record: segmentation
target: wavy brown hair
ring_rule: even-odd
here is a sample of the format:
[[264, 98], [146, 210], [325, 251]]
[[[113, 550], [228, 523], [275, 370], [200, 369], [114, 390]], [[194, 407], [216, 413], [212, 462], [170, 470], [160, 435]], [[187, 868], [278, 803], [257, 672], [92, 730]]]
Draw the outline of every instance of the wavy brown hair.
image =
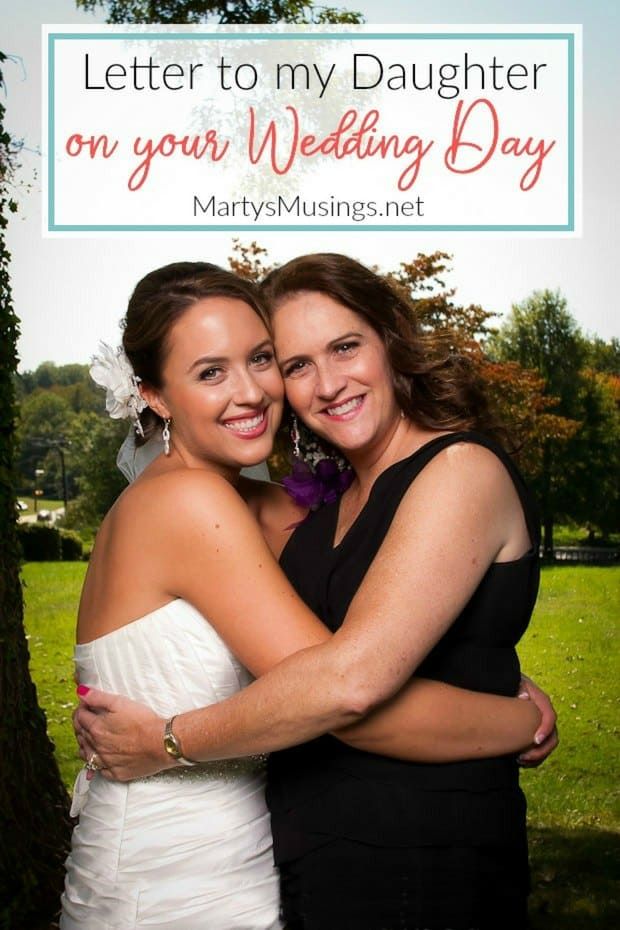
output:
[[[269, 329], [270, 323], [255, 285], [213, 264], [204, 262], [179, 262], [170, 264], [149, 273], [137, 283], [129, 302], [123, 325], [123, 347], [137, 377], [143, 382], [155, 388], [162, 387], [162, 371], [169, 348], [169, 333], [174, 325], [188, 309], [200, 300], [211, 297], [226, 297], [242, 300], [253, 309]], [[136, 444], [143, 444], [163, 421], [153, 410], [147, 408], [139, 415], [145, 437], [136, 436]]]
[[386, 279], [349, 257], [334, 253], [317, 253], [298, 257], [269, 273], [261, 284], [261, 292], [272, 314], [285, 299], [297, 293], [315, 291], [323, 293], [356, 313], [376, 331], [384, 344], [391, 372], [395, 395], [399, 407], [410, 419], [421, 427], [438, 430], [477, 430], [493, 436], [506, 444], [504, 431], [490, 411], [477, 366], [471, 357], [452, 348], [447, 335], [424, 332], [417, 319], [414, 307], [403, 291], [397, 289]]

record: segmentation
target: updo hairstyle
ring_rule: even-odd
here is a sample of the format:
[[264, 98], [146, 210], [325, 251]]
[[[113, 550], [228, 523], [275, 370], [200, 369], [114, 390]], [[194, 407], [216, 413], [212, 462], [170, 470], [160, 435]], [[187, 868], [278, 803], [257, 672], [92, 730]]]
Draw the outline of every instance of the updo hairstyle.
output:
[[[185, 312], [200, 300], [212, 297], [224, 297], [242, 300], [252, 308], [270, 330], [270, 323], [259, 297], [257, 289], [253, 284], [213, 264], [204, 262], [179, 262], [170, 264], [149, 273], [137, 283], [129, 302], [123, 325], [123, 347], [137, 377], [146, 384], [157, 389], [162, 388], [162, 372], [169, 348], [168, 337], [172, 328]], [[157, 427], [161, 427], [163, 421], [152, 409], [146, 408], [139, 417], [145, 437], [136, 436], [136, 444], [140, 445], [147, 441]]]

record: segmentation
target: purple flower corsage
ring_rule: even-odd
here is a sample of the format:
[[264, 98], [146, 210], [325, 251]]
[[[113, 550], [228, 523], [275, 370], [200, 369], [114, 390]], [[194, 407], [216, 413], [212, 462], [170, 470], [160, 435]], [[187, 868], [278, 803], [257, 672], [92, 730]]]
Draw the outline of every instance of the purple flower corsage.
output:
[[287, 491], [299, 505], [314, 510], [318, 509], [321, 505], [335, 502], [352, 483], [354, 476], [353, 470], [349, 465], [341, 469], [338, 464], [333, 458], [326, 457], [319, 460], [313, 469], [308, 463], [300, 459], [295, 459], [293, 463], [293, 471], [291, 475], [283, 478], [282, 483]]

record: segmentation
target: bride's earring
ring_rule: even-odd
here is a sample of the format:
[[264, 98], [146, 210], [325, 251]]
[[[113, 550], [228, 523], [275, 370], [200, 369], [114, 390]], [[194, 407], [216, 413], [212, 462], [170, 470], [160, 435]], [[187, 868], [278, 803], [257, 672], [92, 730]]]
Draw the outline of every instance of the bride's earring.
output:
[[162, 438], [164, 446], [164, 452], [166, 456], [170, 455], [170, 419], [165, 417], [164, 424], [162, 430]]
[[298, 459], [301, 457], [300, 442], [300, 435], [298, 423], [296, 415], [293, 414], [292, 418], [290, 435], [293, 446], [293, 451], [294, 457]]

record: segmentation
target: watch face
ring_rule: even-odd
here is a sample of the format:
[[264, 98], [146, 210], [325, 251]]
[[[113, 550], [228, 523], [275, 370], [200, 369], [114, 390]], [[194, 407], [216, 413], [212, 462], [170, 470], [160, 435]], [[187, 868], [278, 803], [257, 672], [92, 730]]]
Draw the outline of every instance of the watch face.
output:
[[180, 753], [175, 740], [172, 735], [166, 735], [164, 739], [164, 746], [166, 751], [175, 758], [179, 758]]

